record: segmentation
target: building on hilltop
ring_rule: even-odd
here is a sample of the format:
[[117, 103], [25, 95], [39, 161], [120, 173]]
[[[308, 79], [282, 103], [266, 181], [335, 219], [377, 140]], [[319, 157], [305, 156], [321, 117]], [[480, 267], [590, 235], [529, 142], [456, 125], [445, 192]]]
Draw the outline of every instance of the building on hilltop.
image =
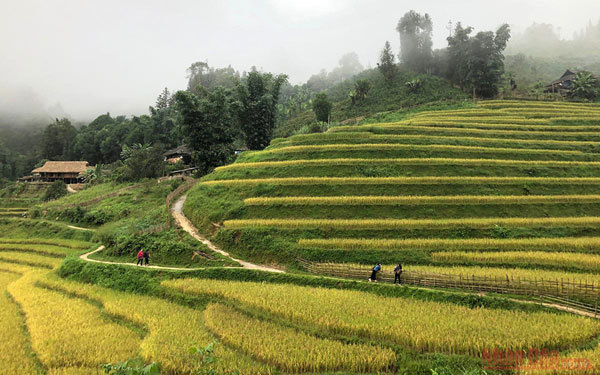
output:
[[567, 69], [560, 78], [552, 82], [546, 86], [544, 92], [553, 93], [565, 94], [573, 88], [573, 81], [579, 71], [577, 70], [573, 70]]
[[187, 145], [182, 145], [174, 149], [166, 151], [163, 155], [164, 157], [164, 161], [173, 164], [175, 164], [180, 161], [183, 161], [184, 164], [189, 164], [191, 161], [191, 153]]
[[87, 161], [47, 161], [42, 167], [34, 169], [32, 172], [31, 182], [53, 182], [57, 180], [61, 180], [68, 184], [82, 183], [86, 172], [90, 168]]

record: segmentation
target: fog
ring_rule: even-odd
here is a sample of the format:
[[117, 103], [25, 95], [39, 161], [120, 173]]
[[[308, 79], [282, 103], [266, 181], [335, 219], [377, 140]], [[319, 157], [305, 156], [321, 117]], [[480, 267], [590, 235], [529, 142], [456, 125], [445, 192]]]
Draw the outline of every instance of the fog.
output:
[[445, 47], [449, 21], [459, 21], [478, 30], [494, 29], [506, 21], [516, 33], [535, 22], [552, 24], [560, 28], [561, 38], [570, 38], [590, 21], [596, 22], [600, 16], [600, 1], [594, 0], [519, 0], [490, 1], [460, 0], [447, 1], [357, 0], [233, 0], [229, 1], [81, 0], [0, 0], [0, 116], [21, 120], [39, 116], [54, 117], [68, 115], [74, 120], [85, 121], [107, 112], [130, 115], [145, 113], [164, 86], [174, 90], [186, 88], [186, 68], [194, 61], [205, 61], [216, 67], [231, 65], [237, 70], [244, 71], [253, 66], [270, 72], [288, 74], [291, 83], [301, 83], [323, 68], [331, 69], [345, 52], [355, 51], [364, 66], [375, 66], [378, 54], [387, 39], [397, 55], [399, 41], [395, 27], [399, 18], [410, 9], [430, 14], [434, 23], [434, 48]]

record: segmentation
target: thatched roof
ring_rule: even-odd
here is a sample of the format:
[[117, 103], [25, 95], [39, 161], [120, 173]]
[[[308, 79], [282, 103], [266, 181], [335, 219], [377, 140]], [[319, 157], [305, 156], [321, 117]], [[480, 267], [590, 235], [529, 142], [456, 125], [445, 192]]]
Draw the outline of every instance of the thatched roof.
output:
[[573, 80], [576, 76], [579, 71], [577, 70], [573, 70], [567, 69], [560, 78], [552, 82], [548, 85], [546, 86], [550, 86], [562, 83], [563, 82]]
[[169, 150], [164, 153], [163, 155], [168, 158], [171, 157], [181, 155], [191, 155], [191, 153], [187, 145], [181, 145], [174, 149]]
[[85, 173], [88, 168], [88, 162], [84, 161], [47, 161], [42, 167], [34, 169], [31, 173], [81, 173], [81, 174]]

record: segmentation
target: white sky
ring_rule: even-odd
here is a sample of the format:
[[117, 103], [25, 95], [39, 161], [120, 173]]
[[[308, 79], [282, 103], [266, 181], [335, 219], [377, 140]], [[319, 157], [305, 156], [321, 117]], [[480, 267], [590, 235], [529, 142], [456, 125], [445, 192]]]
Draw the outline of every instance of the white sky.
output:
[[431, 14], [434, 22], [434, 48], [445, 47], [448, 20], [459, 21], [480, 30], [494, 29], [508, 21], [516, 32], [535, 22], [548, 22], [560, 27], [562, 37], [569, 38], [589, 21], [600, 19], [600, 0], [492, 0], [418, 0], [214, 0], [0, 0], [0, 110], [27, 111], [38, 104], [44, 107], [60, 106], [75, 119], [86, 120], [109, 111], [113, 114], [143, 114], [165, 85], [173, 90], [186, 88], [186, 69], [192, 62], [207, 60], [210, 66], [220, 67], [230, 64], [241, 72], [254, 65], [267, 71], [288, 74], [292, 83], [300, 83], [324, 67], [330, 70], [345, 52], [357, 51], [363, 65], [375, 66], [379, 51], [387, 39], [398, 53], [398, 36], [395, 29], [398, 19], [410, 9]]

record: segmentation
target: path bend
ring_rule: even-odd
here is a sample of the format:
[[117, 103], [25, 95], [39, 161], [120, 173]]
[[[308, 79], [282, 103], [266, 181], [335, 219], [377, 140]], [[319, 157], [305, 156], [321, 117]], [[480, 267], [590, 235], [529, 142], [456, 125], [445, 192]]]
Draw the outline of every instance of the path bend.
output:
[[178, 267], [158, 266], [153, 265], [143, 266], [138, 266], [132, 262], [127, 263], [123, 262], [117, 262], [98, 260], [89, 258], [89, 256], [101, 251], [105, 249], [105, 245], [101, 245], [96, 249], [90, 252], [81, 255], [80, 258], [85, 261], [104, 264], [128, 266], [146, 268], [166, 270], [179, 271], [187, 271], [202, 270], [206, 268], [182, 268]]
[[284, 273], [284, 271], [279, 269], [252, 263], [234, 258], [227, 252], [214, 245], [210, 240], [199, 234], [196, 228], [183, 213], [183, 206], [187, 197], [187, 194], [179, 198], [173, 205], [171, 209], [173, 217], [179, 226], [197, 240], [207, 246], [211, 250], [224, 256], [240, 264], [244, 268], [277, 273]]
[[[197, 240], [207, 246], [211, 250], [224, 256], [240, 264], [243, 268], [278, 273], [283, 273], [284, 271], [279, 269], [255, 264], [234, 258], [227, 252], [219, 248], [206, 238], [199, 234], [196, 228], [185, 216], [182, 209], [188, 195], [184, 195], [173, 204], [171, 209], [172, 215], [179, 226]], [[103, 264], [120, 265], [138, 267], [133, 262], [129, 263], [123, 262], [116, 262], [93, 259], [88, 257], [105, 249], [103, 244], [96, 249], [87, 253], [81, 255], [80, 258], [85, 261], [99, 263]], [[190, 271], [206, 269], [208, 267], [192, 268], [174, 267], [149, 265], [142, 267], [146, 268], [179, 271]], [[87, 230], [87, 228], [72, 228], [74, 229]]]

